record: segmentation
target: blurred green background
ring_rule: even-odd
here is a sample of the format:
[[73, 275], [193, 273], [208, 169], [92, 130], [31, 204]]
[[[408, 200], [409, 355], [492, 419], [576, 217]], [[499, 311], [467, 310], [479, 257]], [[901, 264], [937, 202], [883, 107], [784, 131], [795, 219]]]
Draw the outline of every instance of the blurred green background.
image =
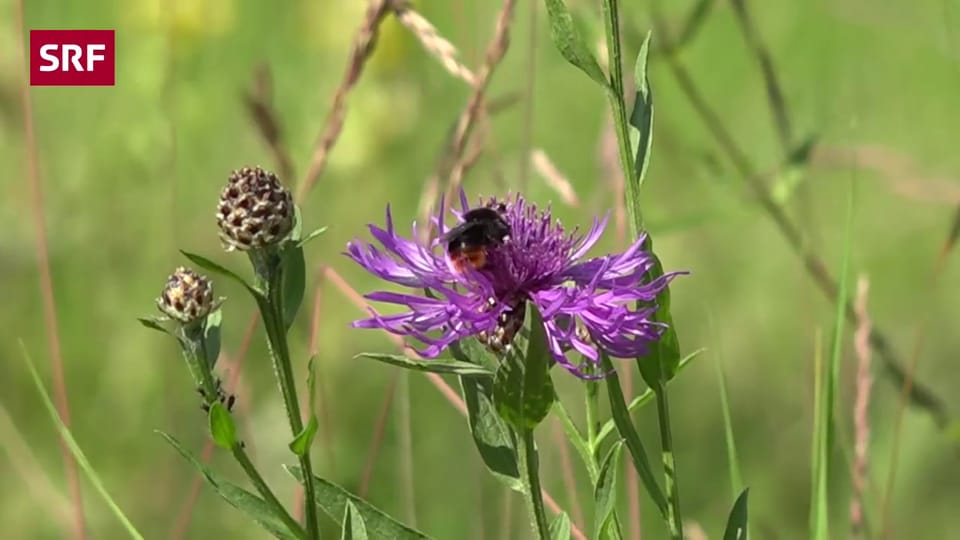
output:
[[[25, 28], [116, 28], [116, 87], [31, 89], [58, 328], [75, 436], [123, 509], [148, 538], [174, 538], [195, 474], [152, 430], [170, 431], [199, 453], [206, 431], [192, 385], [173, 342], [138, 325], [134, 317], [150, 314], [168, 272], [185, 261], [177, 249], [203, 253], [238, 271], [248, 271], [244, 257], [221, 252], [213, 217], [219, 190], [231, 170], [251, 163], [277, 168], [242, 103], [258, 65], [268, 65], [284, 137], [300, 180], [305, 172], [366, 5], [358, 0], [259, 2], [251, 0], [105, 1], [32, 0], [25, 3]], [[949, 261], [936, 283], [930, 278], [960, 199], [960, 154], [956, 150], [960, 4], [952, 0], [750, 2], [750, 13], [772, 54], [792, 119], [795, 141], [814, 135], [819, 142], [807, 167], [764, 177], [834, 274], [840, 269], [845, 205], [852, 181], [856, 192], [851, 271], [870, 279], [870, 312], [906, 362], [922, 323], [927, 332], [916, 375], [958, 411], [956, 362], [960, 266]], [[684, 516], [718, 539], [732, 501], [715, 362], [727, 370], [733, 421], [755, 532], [759, 538], [800, 538], [807, 534], [815, 335], [829, 343], [834, 311], [707, 131], [660, 56], [650, 62], [656, 109], [653, 161], [643, 192], [646, 219], [666, 268], [693, 270], [673, 286], [674, 316], [684, 352], [708, 348], [670, 387]], [[346, 242], [382, 220], [386, 203], [400, 224], [415, 219], [421, 190], [440, 159], [446, 134], [470, 95], [467, 85], [449, 76], [404, 27], [388, 17], [365, 73], [350, 97], [345, 129], [314, 192], [301, 204], [306, 228], [331, 227], [307, 249], [308, 265], [329, 265], [361, 293], [380, 285], [341, 255]], [[0, 189], [0, 360], [0, 516], [5, 538], [68, 538], [70, 507], [57, 437], [20, 357], [20, 339], [52, 382], [26, 162], [16, 5], [0, 2]], [[532, 26], [530, 2], [518, 5], [509, 52], [487, 94], [522, 98], [493, 118], [491, 144], [464, 182], [472, 197], [516, 189], [526, 160], [525, 129], [571, 181], [582, 204], [571, 208], [533, 172], [526, 183], [526, 198], [553, 206], [565, 223], [584, 225], [614, 204], [598, 153], [606, 111], [605, 96], [581, 73], [564, 62], [550, 43], [542, 4]], [[522, 505], [484, 472], [463, 419], [421, 375], [401, 377], [368, 493], [372, 502], [439, 538], [524, 538], [529, 535]], [[326, 422], [314, 450], [319, 474], [356, 491], [373, 444], [374, 428], [396, 370], [351, 358], [360, 351], [395, 350], [383, 335], [347, 328], [361, 314], [328, 282], [314, 281], [291, 338], [297, 359], [308, 357], [312, 304], [319, 294], [321, 313], [318, 345]], [[694, 38], [676, 56], [760, 172], [774, 173], [784, 162], [760, 75], [728, 2], [716, 1]], [[905, 415], [892, 509], [895, 538], [944, 538], [956, 530], [959, 476], [957, 440], [938, 430], [928, 416], [911, 409]], [[239, 387], [241, 426], [265, 475], [288, 502], [295, 486], [282, 470], [289, 436], [259, 328], [246, 355]], [[431, 0], [416, 5], [459, 49], [468, 66], [479, 65], [500, 3], [487, 0]], [[872, 401], [868, 520], [879, 524], [900, 391], [878, 374]], [[265, 534], [203, 486], [183, 538], [265, 538]], [[254, 306], [241, 289], [217, 279], [218, 293], [226, 295], [224, 352], [234, 361]], [[540, 429], [544, 485], [570, 510], [552, 420]], [[842, 438], [850, 445], [854, 363], [850, 332], [844, 339], [838, 415]], [[849, 476], [839, 450], [830, 499], [834, 536], [848, 537]], [[84, 480], [84, 503], [90, 538], [123, 538], [124, 532]], [[623, 2], [628, 26], [643, 31], [651, 26], [648, 2]], [[646, 496], [641, 495], [644, 538], [666, 537]], [[694, 0], [663, 6], [664, 21], [676, 32]], [[653, 409], [636, 415], [650, 452], [658, 448]], [[565, 401], [579, 413], [581, 396], [576, 380], [556, 374]], [[579, 502], [589, 527], [593, 495], [576, 463]], [[243, 477], [229, 457], [215, 451], [213, 466], [239, 480]], [[617, 248], [612, 227], [595, 251]], [[632, 59], [640, 45], [633, 31], [625, 49]], [[594, 2], [571, 2], [589, 13]]]

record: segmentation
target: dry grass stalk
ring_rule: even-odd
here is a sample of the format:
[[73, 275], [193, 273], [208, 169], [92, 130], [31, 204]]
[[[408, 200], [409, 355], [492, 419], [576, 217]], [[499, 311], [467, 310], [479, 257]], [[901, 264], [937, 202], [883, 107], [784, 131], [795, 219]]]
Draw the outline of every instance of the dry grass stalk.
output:
[[850, 509], [851, 538], [862, 538], [864, 527], [863, 505], [868, 477], [868, 457], [870, 428], [869, 423], [869, 406], [872, 377], [870, 363], [870, 348], [869, 339], [871, 322], [868, 314], [867, 303], [869, 284], [867, 279], [861, 275], [858, 284], [855, 306], [858, 321], [854, 338], [854, 345], [857, 361], [856, 393], [853, 415], [855, 437], [853, 475], [853, 492]]
[[286, 182], [292, 182], [295, 174], [292, 160], [283, 139], [280, 120], [272, 101], [272, 76], [268, 65], [262, 64], [255, 69], [253, 76], [252, 88], [244, 94], [243, 99], [246, 109], [258, 132], [268, 147], [274, 158], [281, 178]]
[[437, 29], [425, 18], [417, 12], [407, 2], [402, 2], [394, 8], [398, 21], [413, 33], [429, 53], [435, 57], [450, 74], [472, 86], [475, 84], [476, 77], [470, 69], [460, 62], [458, 49], [439, 33]]
[[[26, 43], [23, 0], [18, 0], [15, 4], [17, 41], [20, 47], [21, 69], [20, 93], [27, 168], [27, 180], [30, 192], [30, 207], [36, 237], [35, 241], [44, 318], [44, 327], [47, 338], [53, 382], [53, 394], [58, 414], [66, 428], [70, 429], [71, 421], [56, 311], [45, 219], [42, 183], [27, 65], [27, 52], [24, 47]], [[63, 437], [58, 437], [73, 509], [72, 538], [83, 540], [87, 537], [81, 489], [77, 464]]]
[[572, 207], [578, 207], [580, 203], [579, 199], [570, 181], [564, 176], [553, 162], [542, 149], [536, 148], [531, 151], [530, 156], [530, 161], [534, 169], [544, 180], [548, 187], [549, 187], [559, 194], [564, 203]]
[[626, 241], [626, 235], [627, 225], [626, 221], [625, 178], [619, 160], [617, 139], [612, 116], [607, 114], [597, 149], [597, 158], [602, 177], [606, 181], [614, 199], [614, 220], [617, 245], [624, 245]]
[[342, 130], [346, 113], [347, 98], [357, 82], [367, 61], [374, 50], [375, 38], [379, 25], [389, 11], [390, 2], [386, 0], [371, 0], [363, 21], [355, 37], [353, 46], [342, 81], [336, 91], [322, 132], [315, 147], [308, 171], [296, 194], [296, 200], [301, 201], [308, 194], [325, 168], [330, 151], [336, 142]]
[[473, 92], [458, 120], [456, 129], [450, 150], [450, 162], [454, 164], [447, 178], [446, 199], [452, 203], [459, 188], [466, 168], [466, 164], [463, 158], [468, 138], [482, 109], [483, 98], [495, 70], [503, 58], [509, 46], [509, 32], [516, 0], [505, 0], [497, 18], [494, 35], [486, 49], [484, 62], [476, 74], [476, 80]]

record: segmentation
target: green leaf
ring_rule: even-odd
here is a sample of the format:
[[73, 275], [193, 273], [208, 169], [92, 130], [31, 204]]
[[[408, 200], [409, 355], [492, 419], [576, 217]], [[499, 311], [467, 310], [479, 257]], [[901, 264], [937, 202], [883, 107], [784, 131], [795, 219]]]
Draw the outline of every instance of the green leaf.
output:
[[161, 323], [165, 321], [159, 317], [155, 317], [138, 317], [137, 319], [144, 327], [161, 332], [165, 334], [173, 336], [173, 334], [166, 328]]
[[[666, 329], [658, 340], [651, 343], [647, 354], [637, 359], [637, 364], [642, 377], [647, 385], [655, 389], [668, 382], [676, 375], [679, 366], [680, 356], [680, 347], [670, 311], [670, 288], [665, 286], [656, 298], [657, 308], [651, 320], [666, 324]], [[653, 257], [653, 266], [650, 271], [650, 280], [656, 279], [664, 275], [662, 265], [658, 257], [652, 250], [652, 242], [648, 236], [647, 247]]]
[[303, 248], [290, 243], [285, 246], [281, 289], [282, 299], [284, 329], [289, 329], [293, 323], [303, 301], [306, 285], [306, 268]]
[[242, 277], [232, 271], [209, 259], [200, 255], [195, 254], [181, 250], [181, 253], [196, 265], [206, 270], [228, 278], [240, 284], [256, 297], [260, 293]]
[[318, 429], [319, 423], [316, 414], [316, 364], [317, 358], [315, 354], [308, 360], [308, 374], [307, 379], [309, 411], [309, 419], [306, 426], [302, 430], [289, 445], [290, 450], [295, 454], [302, 457], [308, 453]]
[[[324, 479], [314, 476], [314, 493], [317, 507], [342, 526], [343, 519], [346, 514], [348, 502], [353, 504], [357, 509], [357, 513], [365, 523], [367, 533], [370, 538], [399, 540], [418, 539], [426, 539], [430, 537], [399, 522], [365, 500], [349, 492], [338, 485]], [[287, 471], [299, 482], [303, 485], [303, 472], [299, 466], [286, 466]]]
[[[654, 398], [654, 393], [652, 389], [647, 387], [642, 394], [634, 398], [630, 403], [628, 407], [628, 412], [632, 413], [650, 401]], [[611, 433], [615, 430], [615, 424], [613, 418], [606, 421], [598, 432], [596, 439], [598, 445]], [[679, 374], [689, 363], [694, 358], [707, 349], [701, 348], [684, 357], [679, 364], [677, 372]]]
[[455, 359], [462, 362], [474, 364], [486, 367], [489, 372], [493, 373], [499, 365], [499, 361], [491, 351], [490, 351], [475, 338], [467, 338], [456, 341], [450, 345], [449, 350]]
[[243, 489], [236, 485], [226, 481], [201, 462], [176, 439], [172, 436], [161, 431], [157, 432], [203, 475], [206, 480], [226, 502], [252, 519], [277, 538], [283, 540], [295, 540], [302, 537], [299, 533], [292, 532], [274, 512], [268, 504], [258, 496]]
[[571, 523], [569, 517], [566, 512], [561, 512], [551, 523], [549, 529], [551, 540], [570, 540], [571, 536]]
[[730, 411], [725, 374], [719, 356], [717, 356], [715, 363], [721, 402], [721, 411], [723, 415], [726, 446], [727, 452], [728, 469], [730, 477], [731, 489], [734, 494], [742, 487], [742, 478], [740, 470], [735, 438], [732, 423], [732, 416]]
[[225, 449], [231, 449], [238, 444], [236, 436], [236, 427], [233, 418], [222, 403], [216, 401], [210, 407], [208, 416], [210, 433], [213, 440], [217, 445]]
[[599, 476], [594, 489], [595, 511], [595, 519], [594, 526], [595, 538], [601, 538], [604, 531], [611, 526], [616, 526], [612, 520], [616, 508], [617, 488], [617, 482], [620, 472], [619, 464], [623, 446], [622, 440], [616, 442], [610, 450], [602, 463]]
[[735, 502], [729, 515], [723, 538], [723, 540], [747, 540], [748, 524], [748, 493], [749, 489], [744, 489]]
[[650, 161], [652, 142], [652, 131], [654, 114], [652, 93], [647, 76], [647, 62], [651, 39], [651, 33], [648, 32], [643, 42], [635, 64], [634, 74], [636, 90], [634, 107], [629, 120], [631, 142], [634, 149], [634, 155], [635, 177], [630, 181], [635, 181], [638, 187], [636, 193], [642, 184]]
[[101, 480], [67, 427], [63, 422], [44, 385], [22, 340], [19, 343], [22, 354], [33, 381], [42, 399], [43, 403], [55, 425], [62, 439], [83, 472], [114, 515], [122, 525], [129, 536], [136, 540], [143, 540], [143, 536], [136, 528], [123, 512], [107, 491]]
[[210, 369], [212, 371], [220, 354], [221, 343], [222, 309], [217, 309], [209, 314], [205, 321], [204, 334], [204, 353]]
[[367, 540], [368, 537], [365, 524], [361, 515], [353, 503], [348, 501], [346, 505], [341, 535], [341, 540]]
[[519, 492], [524, 492], [523, 484], [520, 478], [516, 436], [497, 412], [493, 400], [493, 383], [488, 377], [460, 376], [462, 392], [468, 413], [467, 418], [472, 437], [482, 460], [492, 474], [509, 488]]
[[610, 373], [605, 379], [607, 387], [613, 420], [631, 455], [635, 467], [645, 488], [665, 520], [667, 516], [667, 503], [663, 493], [655, 477], [645, 450], [633, 423], [626, 405], [619, 378], [610, 360], [606, 355], [601, 354], [602, 369]]
[[290, 450], [295, 454], [299, 456], [303, 456], [307, 454], [318, 429], [318, 421], [316, 415], [311, 415], [306, 426], [303, 429], [293, 440], [289, 445]]
[[310, 233], [305, 237], [296, 242], [296, 247], [302, 247], [308, 242], [321, 235], [327, 231], [328, 227], [324, 226], [319, 228], [315, 230]]
[[476, 376], [493, 377], [494, 372], [480, 365], [463, 361], [439, 358], [434, 360], [413, 359], [404, 355], [376, 353], [361, 353], [354, 358], [368, 358], [396, 366], [412, 370], [442, 374], [472, 375]]
[[551, 38], [555, 46], [566, 60], [580, 69], [596, 82], [605, 88], [609, 89], [610, 85], [605, 74], [585, 41], [575, 25], [572, 16], [563, 0], [545, 0], [550, 28]]
[[511, 348], [496, 373], [494, 380], [494, 401], [498, 412], [507, 422], [520, 431], [534, 429], [549, 413], [556, 395], [549, 373], [549, 364], [550, 354], [542, 318], [535, 304], [529, 302], [526, 308], [529, 314], [529, 332], [530, 336], [524, 356], [518, 355], [516, 347]]

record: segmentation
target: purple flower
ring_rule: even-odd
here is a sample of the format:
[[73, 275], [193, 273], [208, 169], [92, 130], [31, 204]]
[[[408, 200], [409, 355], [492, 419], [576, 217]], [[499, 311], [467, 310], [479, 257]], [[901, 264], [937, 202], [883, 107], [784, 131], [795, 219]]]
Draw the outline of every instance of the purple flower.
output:
[[[533, 301], [543, 317], [550, 351], [555, 361], [580, 378], [597, 378], [601, 350], [613, 358], [633, 358], [646, 353], [648, 345], [660, 337], [666, 325], [650, 320], [656, 308], [651, 303], [678, 273], [667, 274], [645, 284], [647, 274], [655, 264], [652, 255], [641, 250], [643, 236], [623, 252], [587, 259], [584, 255], [597, 243], [609, 220], [595, 220], [585, 236], [575, 229], [569, 233], [552, 216], [549, 208], [541, 211], [518, 195], [502, 202], [492, 198], [483, 206], [499, 208], [512, 233], [502, 243], [486, 248], [485, 264], [478, 271], [469, 265], [461, 273], [450, 261], [440, 239], [446, 231], [443, 221], [444, 207], [432, 220], [440, 234], [427, 244], [418, 241], [416, 222], [410, 239], [398, 235], [388, 206], [386, 214], [386, 230], [371, 224], [368, 229], [381, 248], [358, 241], [348, 243], [348, 256], [368, 271], [385, 280], [414, 290], [413, 294], [381, 291], [365, 295], [368, 299], [402, 306], [408, 309], [400, 314], [372, 316], [352, 323], [356, 328], [383, 329], [397, 335], [412, 337], [426, 345], [416, 351], [425, 358], [436, 358], [454, 341], [475, 336], [496, 352], [509, 345], [524, 320], [526, 301]], [[462, 212], [453, 211], [459, 221], [469, 208], [465, 194], [461, 193]], [[574, 363], [565, 356], [571, 349], [579, 353], [585, 361]], [[637, 301], [649, 302], [638, 310]]]

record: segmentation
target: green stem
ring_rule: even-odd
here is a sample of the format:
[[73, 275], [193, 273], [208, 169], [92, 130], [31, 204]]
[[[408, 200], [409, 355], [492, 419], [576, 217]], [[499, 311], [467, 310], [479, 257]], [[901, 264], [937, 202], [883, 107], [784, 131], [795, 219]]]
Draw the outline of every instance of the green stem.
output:
[[537, 539], [546, 540], [550, 538], [549, 527], [544, 506], [539, 475], [539, 462], [532, 429], [523, 429], [520, 440], [521, 450], [519, 463], [526, 490], [524, 498], [529, 513], [530, 523]]
[[680, 501], [675, 458], [670, 421], [668, 399], [666, 386], [662, 381], [655, 390], [662, 451], [662, 459], [665, 477], [665, 488], [667, 499], [667, 524], [672, 540], [683, 540], [683, 532], [680, 508]]
[[268, 505], [272, 508], [274, 513], [280, 517], [290, 530], [299, 538], [307, 538], [303, 528], [288, 512], [270, 489], [249, 458], [241, 444], [237, 444], [232, 447], [231, 451], [233, 455], [263, 498]]
[[553, 410], [555, 414], [559, 419], [564, 432], [583, 462], [584, 466], [586, 467], [591, 484], [595, 485], [599, 475], [599, 469], [594, 455], [588, 442], [584, 437], [576, 426], [569, 414], [558, 398], [554, 403]]
[[[260, 474], [246, 453], [242, 443], [237, 443], [231, 448], [231, 452], [265, 501], [270, 506], [274, 512], [298, 538], [305, 538], [305, 534], [303, 529], [280, 502]], [[204, 329], [200, 326], [198, 334], [193, 335], [196, 339], [191, 341], [191, 351], [205, 394], [205, 402], [209, 407], [218, 400], [215, 380], [210, 368], [211, 363], [207, 357], [207, 347], [204, 339]]]
[[[282, 266], [278, 264], [270, 264], [266, 269], [266, 295], [258, 298], [258, 302], [268, 339], [268, 344], [292, 433], [295, 438], [304, 430], [286, 335], [286, 328], [283, 316], [282, 279]], [[314, 540], [319, 539], [319, 529], [315, 499], [314, 480], [309, 449], [302, 455], [298, 456], [299, 463], [303, 471], [305, 499], [305, 520], [308, 538]]]
[[596, 457], [598, 448], [598, 430], [597, 411], [599, 399], [599, 387], [597, 381], [585, 381], [585, 406], [587, 429], [587, 443], [590, 450], [591, 461], [596, 462]]
[[610, 80], [607, 92], [612, 109], [615, 128], [617, 132], [618, 152], [625, 179], [625, 195], [628, 212], [632, 219], [630, 225], [633, 236], [637, 236], [642, 228], [643, 221], [638, 190], [639, 186], [635, 179], [635, 159], [630, 147], [629, 125], [624, 93], [621, 40], [620, 39], [619, 0], [602, 0], [602, 6], [609, 63]]

